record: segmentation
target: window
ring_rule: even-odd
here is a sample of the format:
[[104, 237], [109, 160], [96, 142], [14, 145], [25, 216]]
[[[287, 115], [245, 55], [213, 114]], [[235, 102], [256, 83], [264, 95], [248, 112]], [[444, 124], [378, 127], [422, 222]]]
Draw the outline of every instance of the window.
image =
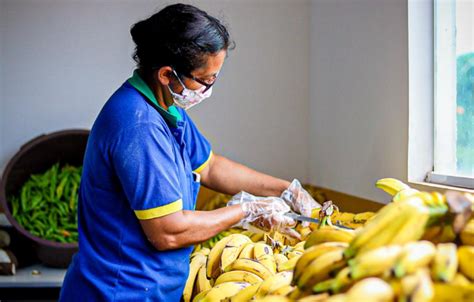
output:
[[427, 181], [469, 188], [474, 188], [474, 20], [474, 1], [466, 0], [436, 0], [433, 7], [434, 13], [433, 17], [434, 29], [434, 56], [434, 105], [433, 109], [434, 117], [434, 155], [433, 171], [428, 173]]
[[474, 189], [474, 0], [408, 0], [409, 100], [408, 182], [425, 186], [427, 182], [458, 187], [464, 189]]

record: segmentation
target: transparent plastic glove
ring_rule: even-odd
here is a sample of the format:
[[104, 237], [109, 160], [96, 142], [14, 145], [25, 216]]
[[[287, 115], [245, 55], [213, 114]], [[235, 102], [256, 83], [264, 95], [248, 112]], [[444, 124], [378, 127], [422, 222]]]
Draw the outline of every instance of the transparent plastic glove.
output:
[[[311, 195], [303, 188], [300, 182], [296, 179], [294, 179], [288, 188], [281, 194], [281, 198], [290, 206], [293, 211], [301, 214], [301, 215], [310, 217], [313, 209], [322, 207], [321, 205], [313, 199]], [[301, 226], [306, 227], [310, 224], [307, 222], [303, 222]]]
[[291, 210], [289, 206], [280, 198], [276, 197], [258, 197], [245, 192], [241, 192], [235, 196], [226, 204], [229, 206], [237, 204], [240, 204], [245, 215], [243, 219], [239, 222], [238, 226], [248, 230], [255, 230], [255, 228], [264, 232], [277, 231], [295, 238], [300, 238], [300, 234], [291, 228], [297, 224], [292, 218], [283, 215]]

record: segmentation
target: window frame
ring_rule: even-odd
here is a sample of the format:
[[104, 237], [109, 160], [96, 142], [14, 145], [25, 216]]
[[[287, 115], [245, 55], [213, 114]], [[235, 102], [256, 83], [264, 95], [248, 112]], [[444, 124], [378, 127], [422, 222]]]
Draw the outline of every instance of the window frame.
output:
[[[408, 0], [408, 14], [409, 94], [409, 130], [408, 153], [408, 181], [413, 184], [426, 188], [426, 187], [458, 190], [463, 191], [474, 192], [474, 178], [450, 175], [449, 170], [445, 168], [456, 154], [455, 146], [454, 152], [445, 145], [446, 140], [452, 140], [455, 126], [444, 129], [440, 127], [436, 128], [442, 110], [453, 110], [452, 106], [445, 108], [441, 106], [435, 106], [436, 97], [435, 84], [441, 78], [435, 79], [436, 72], [449, 67], [442, 64], [435, 64], [435, 48], [439, 51], [453, 51], [448, 47], [436, 47], [440, 37], [435, 37], [435, 20], [436, 8], [436, 0]], [[435, 150], [442, 150], [449, 153], [447, 161], [438, 156]], [[434, 138], [444, 136], [444, 140]], [[443, 91], [447, 95], [453, 92]], [[446, 15], [444, 22], [449, 21]], [[454, 103], [454, 113], [457, 108]], [[437, 171], [433, 171], [436, 164]], [[440, 171], [439, 167], [443, 167]]]

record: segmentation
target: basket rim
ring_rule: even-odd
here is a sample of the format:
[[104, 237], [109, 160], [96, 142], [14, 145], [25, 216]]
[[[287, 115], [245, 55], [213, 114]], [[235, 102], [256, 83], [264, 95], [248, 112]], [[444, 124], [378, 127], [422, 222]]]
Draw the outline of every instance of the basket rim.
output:
[[52, 138], [55, 138], [67, 135], [90, 135], [90, 130], [86, 129], [66, 129], [64, 130], [57, 131], [50, 133], [45, 133], [33, 138], [21, 146], [15, 155], [9, 160], [7, 165], [4, 170], [0, 179], [0, 206], [11, 225], [23, 235], [37, 243], [48, 246], [66, 248], [78, 248], [78, 242], [72, 243], [63, 243], [44, 239], [32, 234], [18, 223], [10, 211], [9, 202], [6, 196], [6, 179], [13, 169], [14, 163], [33, 147]]

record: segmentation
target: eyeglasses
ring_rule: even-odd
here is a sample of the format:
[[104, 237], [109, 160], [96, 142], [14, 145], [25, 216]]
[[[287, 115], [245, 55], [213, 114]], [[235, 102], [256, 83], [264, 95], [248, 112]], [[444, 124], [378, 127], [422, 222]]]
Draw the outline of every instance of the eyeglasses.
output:
[[[179, 72], [174, 70], [176, 75], [178, 78], [179, 79], [183, 77], [185, 77], [197, 82], [198, 83], [206, 87], [205, 88], [202, 92], [203, 93], [204, 93], [212, 87], [216, 81], [218, 74], [216, 74], [213, 78], [211, 83], [210, 84], [208, 80], [207, 82], [201, 79], [196, 78], [196, 77], [189, 74], [179, 73]], [[183, 82], [182, 84], [184, 85]]]

